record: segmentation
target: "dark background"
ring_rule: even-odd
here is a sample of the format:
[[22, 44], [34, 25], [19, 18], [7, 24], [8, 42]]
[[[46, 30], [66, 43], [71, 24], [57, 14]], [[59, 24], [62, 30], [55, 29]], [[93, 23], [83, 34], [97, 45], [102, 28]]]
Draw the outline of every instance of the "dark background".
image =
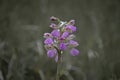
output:
[[0, 80], [55, 80], [56, 70], [56, 64], [53, 59], [49, 59], [46, 55], [46, 51], [43, 44], [43, 36], [44, 32], [50, 32], [51, 30], [49, 27], [50, 22], [49, 19], [52, 15], [60, 18], [61, 20], [68, 21], [71, 19], [75, 19], [77, 28], [76, 36], [76, 40], [78, 41], [80, 45], [78, 48], [80, 50], [80, 54], [75, 57], [70, 56], [67, 51], [64, 54], [64, 59], [62, 63], [61, 70], [61, 80], [120, 80], [120, 0], [0, 0]]

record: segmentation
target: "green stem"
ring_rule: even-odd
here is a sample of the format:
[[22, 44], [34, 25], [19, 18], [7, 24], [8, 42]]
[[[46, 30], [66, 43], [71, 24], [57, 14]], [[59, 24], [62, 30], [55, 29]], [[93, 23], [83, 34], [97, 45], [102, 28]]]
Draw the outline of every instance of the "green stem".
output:
[[61, 57], [61, 53], [59, 53], [58, 56], [57, 68], [56, 79], [57, 80], [59, 80], [60, 74], [60, 67]]
[[60, 23], [61, 20], [58, 18], [57, 17], [57, 21]]

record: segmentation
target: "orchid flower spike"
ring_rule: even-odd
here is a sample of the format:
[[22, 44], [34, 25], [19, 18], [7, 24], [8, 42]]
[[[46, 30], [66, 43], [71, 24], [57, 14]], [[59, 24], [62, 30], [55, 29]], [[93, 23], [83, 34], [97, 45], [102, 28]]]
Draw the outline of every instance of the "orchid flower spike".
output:
[[75, 20], [71, 20], [67, 22], [66, 21], [62, 21], [56, 17], [53, 16], [49, 18], [51, 19], [49, 20], [53, 21], [57, 21], [59, 23], [57, 24], [53, 23], [53, 22], [50, 24], [50, 28], [51, 28], [54, 30], [50, 32], [52, 33], [46, 32], [48, 33], [44, 33], [44, 35], [45, 41], [44, 39], [45, 48], [47, 51], [47, 56], [50, 58], [55, 58], [55, 61], [57, 61], [59, 53], [61, 56], [62, 54], [62, 52], [68, 49], [67, 48], [71, 49], [70, 50], [70, 55], [75, 56], [77, 56], [79, 54], [79, 50], [75, 48], [79, 45], [78, 42], [73, 40], [75, 37], [75, 35], [73, 33], [77, 30], [75, 25]]

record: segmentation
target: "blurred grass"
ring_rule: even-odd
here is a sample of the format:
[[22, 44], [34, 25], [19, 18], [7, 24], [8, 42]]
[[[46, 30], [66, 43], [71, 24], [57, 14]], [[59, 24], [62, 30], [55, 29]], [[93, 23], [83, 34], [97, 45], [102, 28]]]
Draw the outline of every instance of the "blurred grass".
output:
[[120, 55], [120, 35], [120, 23], [120, 1], [118, 0], [70, 0], [72, 1], [66, 0], [67, 1], [61, 0], [7, 0], [0, 0], [0, 72], [1, 72], [0, 76], [0, 80], [53, 80], [55, 79], [56, 69], [56, 63], [52, 60], [47, 58], [45, 48], [44, 50], [43, 41], [43, 33], [46, 32], [50, 32], [51, 30], [49, 27], [50, 22], [49, 19], [50, 16], [55, 16], [61, 18], [61, 19], [67, 21], [65, 20], [75, 19], [76, 21], [77, 30], [76, 35], [76, 39], [80, 44], [81, 45], [77, 48], [80, 50], [80, 55], [75, 57], [70, 56], [67, 51], [65, 52], [61, 69], [62, 74], [60, 78], [62, 79], [60, 80], [119, 80], [120, 78], [120, 59], [119, 61]]

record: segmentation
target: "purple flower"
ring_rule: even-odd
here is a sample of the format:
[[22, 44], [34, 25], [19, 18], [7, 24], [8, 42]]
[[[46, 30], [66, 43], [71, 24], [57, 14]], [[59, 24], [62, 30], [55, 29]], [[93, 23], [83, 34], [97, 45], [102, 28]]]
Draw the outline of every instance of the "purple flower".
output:
[[60, 32], [58, 30], [54, 30], [51, 32], [52, 36], [56, 38], [60, 36]]
[[53, 58], [57, 52], [54, 48], [53, 50], [49, 50], [47, 51], [47, 55], [49, 58]]
[[79, 50], [78, 50], [74, 48], [73, 47], [70, 51], [70, 54], [73, 56], [75, 56], [79, 54]]
[[61, 42], [59, 45], [59, 49], [62, 50], [66, 50], [66, 46], [65, 43]]
[[69, 44], [71, 47], [75, 47], [79, 45], [78, 42], [74, 41], [75, 40], [71, 40], [70, 39]]
[[72, 33], [76, 31], [76, 27], [72, 25], [67, 25], [66, 27], [66, 31], [67, 31], [71, 33]]
[[47, 45], [50, 44], [54, 43], [53, 42], [52, 38], [46, 38], [47, 39], [43, 42]]
[[64, 32], [63, 33], [61, 37], [61, 38], [65, 38], [70, 34], [66, 31]]

